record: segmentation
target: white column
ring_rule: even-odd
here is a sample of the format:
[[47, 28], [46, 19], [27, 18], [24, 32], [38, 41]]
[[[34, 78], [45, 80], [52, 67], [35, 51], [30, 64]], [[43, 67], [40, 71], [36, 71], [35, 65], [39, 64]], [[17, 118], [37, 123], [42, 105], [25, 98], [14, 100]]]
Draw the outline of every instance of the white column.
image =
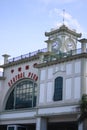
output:
[[85, 53], [86, 51], [86, 47], [87, 39], [83, 38], [83, 39], [78, 40], [81, 44], [82, 53]]
[[83, 53], [87, 52], [86, 51], [86, 43], [83, 43], [81, 44], [82, 52]]
[[49, 39], [46, 41], [45, 41], [47, 44], [47, 48], [50, 53], [52, 50], [52, 45], [53, 41]]
[[44, 57], [44, 55], [43, 54], [39, 54], [39, 63], [43, 63]]
[[44, 118], [40, 118], [42, 117], [38, 118], [37, 119], [36, 126], [36, 130], [47, 130], [47, 120]]
[[81, 61], [81, 93], [82, 95], [86, 93], [86, 79], [85, 74], [86, 66], [86, 62], [85, 58], [82, 58]]
[[51, 45], [52, 44], [48, 43], [48, 51], [51, 52]]
[[83, 130], [83, 123], [78, 123], [78, 130]]
[[1, 56], [5, 57], [4, 58], [4, 64], [8, 63], [8, 57], [10, 57], [10, 55], [6, 54], [5, 54]]

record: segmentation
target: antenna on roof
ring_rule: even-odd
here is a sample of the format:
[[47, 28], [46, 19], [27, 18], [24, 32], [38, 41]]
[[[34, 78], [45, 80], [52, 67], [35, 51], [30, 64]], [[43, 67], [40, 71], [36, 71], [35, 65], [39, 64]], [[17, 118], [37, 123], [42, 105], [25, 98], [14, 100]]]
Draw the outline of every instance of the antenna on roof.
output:
[[65, 9], [63, 9], [63, 24], [64, 26], [65, 16]]

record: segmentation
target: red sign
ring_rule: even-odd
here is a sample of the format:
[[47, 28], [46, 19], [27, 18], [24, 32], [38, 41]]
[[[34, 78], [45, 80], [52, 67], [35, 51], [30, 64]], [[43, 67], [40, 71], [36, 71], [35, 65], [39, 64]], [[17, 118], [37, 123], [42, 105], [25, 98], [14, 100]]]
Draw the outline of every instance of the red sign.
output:
[[[10, 87], [16, 82], [21, 79], [26, 78], [25, 75], [25, 73], [23, 72], [19, 74], [14, 76], [8, 83], [8, 84]], [[29, 72], [27, 76], [27, 78], [34, 79], [32, 80], [37, 81], [38, 80], [38, 76], [35, 74], [31, 72]]]

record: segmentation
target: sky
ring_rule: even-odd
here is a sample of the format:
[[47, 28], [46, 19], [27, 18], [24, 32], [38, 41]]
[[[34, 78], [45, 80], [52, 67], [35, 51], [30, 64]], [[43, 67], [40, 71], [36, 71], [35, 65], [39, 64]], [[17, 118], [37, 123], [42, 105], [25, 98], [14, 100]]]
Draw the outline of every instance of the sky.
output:
[[52, 28], [56, 28], [62, 25], [63, 23], [63, 18], [64, 20], [64, 24], [73, 29], [76, 29], [78, 33], [82, 33], [82, 38], [87, 37], [87, 14], [86, 16], [87, 8], [87, 0], [0, 0], [0, 63], [1, 65], [3, 63], [3, 59], [2, 55], [5, 54], [9, 54], [11, 58], [26, 54], [30, 52], [33, 52], [39, 50], [37, 49], [42, 49], [47, 47], [45, 42], [47, 39], [48, 38], [44, 36], [45, 32], [49, 32]]

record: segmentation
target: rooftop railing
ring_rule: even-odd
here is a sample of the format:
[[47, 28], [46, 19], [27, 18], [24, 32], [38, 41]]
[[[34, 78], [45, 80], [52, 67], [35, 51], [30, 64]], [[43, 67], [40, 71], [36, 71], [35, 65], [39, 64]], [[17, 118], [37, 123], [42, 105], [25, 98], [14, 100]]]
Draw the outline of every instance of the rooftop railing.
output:
[[17, 61], [23, 59], [31, 57], [36, 55], [40, 52], [47, 52], [47, 48], [43, 48], [45, 49], [42, 49], [32, 52], [19, 56], [8, 60], [8, 63]]
[[75, 55], [81, 54], [82, 53], [82, 49], [80, 48], [81, 49], [72, 50], [65, 52], [58, 51], [57, 53], [51, 53], [48, 55], [44, 56], [42, 63], [45, 62], [45, 63], [51, 61], [57, 60], [68, 57]]
[[[40, 52], [47, 52], [47, 48], [43, 48], [45, 49], [38, 50], [30, 53], [28, 53], [24, 55], [19, 56], [8, 60], [8, 63], [14, 62], [19, 60], [31, 57], [36, 55]], [[57, 55], [55, 52], [55, 56], [59, 56], [60, 57], [61, 55], [61, 58], [67, 57], [73, 55], [77, 55], [82, 53], [82, 49], [80, 48], [78, 49], [77, 49], [65, 52], [59, 52]], [[87, 52], [87, 51], [86, 50], [86, 52]]]

